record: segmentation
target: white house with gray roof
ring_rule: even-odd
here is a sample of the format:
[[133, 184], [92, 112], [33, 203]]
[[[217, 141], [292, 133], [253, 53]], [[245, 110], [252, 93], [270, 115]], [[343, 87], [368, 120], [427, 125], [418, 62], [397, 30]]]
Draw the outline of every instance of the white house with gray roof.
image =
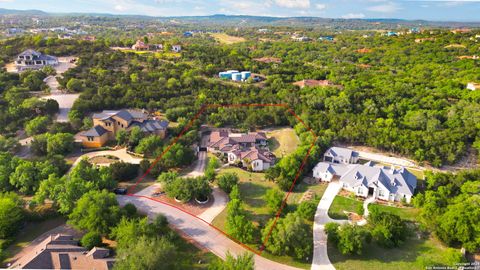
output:
[[341, 183], [343, 188], [349, 191], [354, 192], [356, 196], [365, 197], [372, 196], [376, 199], [388, 201], [402, 201], [404, 198], [406, 202], [410, 202], [417, 185], [417, 178], [404, 167], [396, 168], [390, 167], [376, 166], [372, 161], [363, 164], [337, 163], [326, 161], [318, 163], [313, 170], [313, 177], [321, 181], [329, 182], [333, 180], [337, 180]]
[[331, 147], [325, 152], [324, 157], [324, 161], [335, 163], [348, 164], [353, 164], [357, 163], [359, 159], [359, 155], [358, 152], [352, 150], [347, 148], [335, 147]]
[[58, 60], [56, 57], [44, 54], [31, 49], [29, 49], [24, 51], [18, 55], [15, 61], [15, 65], [18, 71], [22, 71], [28, 69], [40, 69], [46, 66], [53, 66], [58, 65]]

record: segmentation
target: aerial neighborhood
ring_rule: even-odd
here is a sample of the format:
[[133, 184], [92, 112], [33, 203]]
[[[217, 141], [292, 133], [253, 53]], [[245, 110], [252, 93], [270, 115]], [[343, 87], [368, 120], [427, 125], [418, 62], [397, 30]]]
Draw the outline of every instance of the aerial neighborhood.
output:
[[[40, 269], [297, 270], [370, 270], [479, 269], [480, 259], [480, 66], [478, 50], [480, 42], [479, 2], [371, 1], [286, 1], [228, 2], [214, 1], [89, 1], [87, 6], [75, 1], [0, 1], [0, 227], [0, 269]], [[59, 10], [65, 13], [53, 13], [43, 10]]]

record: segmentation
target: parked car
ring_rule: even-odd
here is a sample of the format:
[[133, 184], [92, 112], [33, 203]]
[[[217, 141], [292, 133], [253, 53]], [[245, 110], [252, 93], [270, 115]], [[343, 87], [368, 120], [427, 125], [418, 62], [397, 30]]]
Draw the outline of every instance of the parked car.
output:
[[128, 193], [128, 189], [126, 188], [115, 188], [114, 191], [115, 194], [120, 195], [126, 195]]

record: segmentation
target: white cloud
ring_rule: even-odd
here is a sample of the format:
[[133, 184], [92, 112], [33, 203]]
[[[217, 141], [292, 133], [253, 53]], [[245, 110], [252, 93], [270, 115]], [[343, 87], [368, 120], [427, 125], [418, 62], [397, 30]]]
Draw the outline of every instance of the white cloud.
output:
[[366, 16], [362, 13], [347, 13], [349, 14], [342, 15], [341, 18], [346, 19], [358, 19], [363, 18]]
[[367, 10], [375, 12], [386, 13], [393, 13], [401, 9], [402, 9], [397, 3], [391, 2], [389, 2], [384, 4], [368, 7]]
[[326, 8], [326, 4], [319, 3], [315, 5], [318, 10], [322, 10]]
[[126, 9], [126, 7], [120, 4], [118, 4], [114, 6], [114, 9], [117, 11], [125, 11]]
[[310, 0], [275, 0], [275, 3], [279, 6], [289, 8], [309, 8], [310, 6]]

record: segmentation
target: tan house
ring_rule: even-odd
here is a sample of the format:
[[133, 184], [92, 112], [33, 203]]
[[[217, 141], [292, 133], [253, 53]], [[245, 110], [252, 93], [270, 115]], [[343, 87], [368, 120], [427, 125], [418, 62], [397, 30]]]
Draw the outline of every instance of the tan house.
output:
[[134, 127], [139, 127], [144, 133], [157, 135], [164, 139], [166, 135], [168, 125], [168, 121], [163, 120], [149, 119], [145, 113], [135, 110], [125, 110], [113, 111], [107, 110], [100, 113], [95, 113], [92, 117], [94, 127], [86, 131], [80, 133], [76, 136], [82, 143], [83, 147], [92, 148], [104, 146], [109, 140], [114, 140], [118, 131], [123, 130], [130, 130]]
[[132, 49], [139, 51], [145, 51], [150, 49], [149, 45], [144, 43], [143, 41], [139, 40], [137, 40], [135, 44], [132, 47]]
[[114, 263], [114, 258], [109, 258], [110, 252], [108, 249], [95, 247], [90, 251], [78, 245], [71, 235], [64, 235], [59, 234], [55, 235], [51, 235], [24, 256], [9, 266], [9, 269], [86, 269], [107, 270], [112, 268]]

